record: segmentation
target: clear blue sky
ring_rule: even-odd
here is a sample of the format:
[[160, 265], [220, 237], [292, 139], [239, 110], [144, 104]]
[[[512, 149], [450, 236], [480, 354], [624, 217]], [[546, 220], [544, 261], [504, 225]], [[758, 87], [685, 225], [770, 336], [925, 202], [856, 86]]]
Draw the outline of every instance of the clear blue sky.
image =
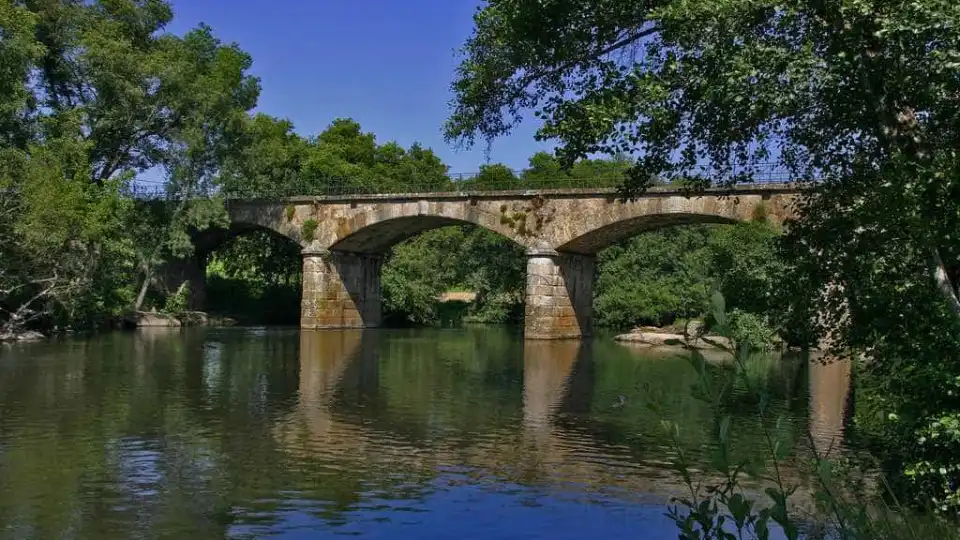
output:
[[[449, 88], [457, 62], [455, 51], [470, 34], [477, 0], [200, 0], [173, 0], [175, 18], [169, 30], [180, 34], [202, 22], [209, 24], [223, 42], [236, 42], [255, 59], [252, 72], [261, 79], [262, 89], [258, 111], [292, 120], [301, 134], [308, 135], [321, 131], [336, 117], [350, 117], [359, 122], [364, 130], [374, 132], [380, 142], [395, 140], [405, 147], [416, 141], [434, 149], [454, 172], [473, 172], [487, 160], [482, 145], [467, 151], [456, 151], [444, 142], [440, 129], [448, 114]], [[489, 160], [522, 169], [534, 151], [553, 148], [549, 143], [537, 143], [532, 136], [537, 126], [531, 118], [511, 136], [495, 141]]]

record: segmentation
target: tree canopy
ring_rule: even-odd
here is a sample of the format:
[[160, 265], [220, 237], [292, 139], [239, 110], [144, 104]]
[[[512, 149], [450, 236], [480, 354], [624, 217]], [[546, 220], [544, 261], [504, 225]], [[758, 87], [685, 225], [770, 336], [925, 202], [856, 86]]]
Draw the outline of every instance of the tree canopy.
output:
[[277, 196], [310, 193], [322, 193], [326, 191], [367, 193], [399, 191], [414, 186], [424, 190], [434, 190], [449, 184], [448, 168], [432, 151], [416, 143], [405, 149], [392, 140], [379, 145], [373, 133], [364, 132], [357, 122], [348, 118], [336, 119], [315, 137], [302, 137], [295, 133], [291, 122], [260, 114], [244, 122], [237, 147], [238, 151], [227, 157], [220, 181], [223, 191], [233, 196]]
[[[66, 325], [91, 323], [133, 301], [136, 288], [128, 277], [138, 274], [146, 284], [153, 268], [164, 256], [187, 253], [192, 248], [186, 229], [222, 222], [222, 204], [196, 196], [217, 183], [219, 172], [259, 94], [259, 81], [247, 73], [253, 60], [236, 45], [221, 43], [206, 25], [177, 36], [165, 31], [174, 14], [165, 0], [17, 0], [0, 5], [0, 196], [4, 210], [0, 233], [5, 264], [0, 271], [0, 302], [6, 324], [21, 324], [28, 319], [55, 314]], [[132, 211], [127, 194], [133, 177], [149, 173], [160, 178], [176, 203], [167, 206], [163, 215]]]

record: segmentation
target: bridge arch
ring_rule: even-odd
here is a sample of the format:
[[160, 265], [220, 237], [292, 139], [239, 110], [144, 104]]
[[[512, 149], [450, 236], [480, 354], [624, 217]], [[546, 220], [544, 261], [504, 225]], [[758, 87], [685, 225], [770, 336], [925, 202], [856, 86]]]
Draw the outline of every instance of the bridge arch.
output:
[[[253, 243], [264, 248], [259, 260], [263, 266], [256, 266], [268, 276], [282, 276], [276, 282], [266, 281], [272, 285], [299, 286], [302, 268], [300, 253], [303, 247], [302, 243], [267, 224], [250, 221], [232, 220], [227, 227], [215, 227], [193, 231], [190, 235], [194, 250], [188, 257], [168, 261], [160, 273], [157, 285], [168, 295], [179, 290], [185, 282], [189, 285], [187, 308], [196, 311], [212, 310], [232, 316], [250, 315], [241, 311], [231, 311], [237, 307], [224, 302], [230, 295], [224, 293], [223, 284], [209, 280], [208, 272], [216, 254], [229, 247], [234, 242], [243, 237], [254, 236]], [[288, 314], [279, 312], [282, 319], [274, 322], [288, 323], [296, 312]]]
[[232, 220], [227, 228], [210, 228], [200, 231], [194, 232], [191, 239], [195, 250], [198, 254], [207, 255], [220, 249], [236, 238], [259, 232], [264, 233], [275, 239], [285, 241], [295, 245], [303, 246], [299, 239], [279, 231], [274, 227], [254, 222], [234, 221]]
[[254, 230], [265, 230], [288, 239], [304, 247], [308, 244], [302, 237], [302, 220], [296, 219], [304, 212], [299, 206], [279, 204], [274, 201], [227, 201], [227, 210], [230, 221], [230, 226], [226, 231], [236, 236]]
[[349, 328], [379, 326], [382, 320], [381, 274], [384, 257], [391, 248], [403, 241], [434, 229], [460, 225], [469, 225], [495, 234], [522, 248], [525, 240], [488, 211], [472, 205], [462, 203], [454, 205], [431, 205], [426, 208], [420, 207], [415, 211], [372, 208], [357, 212], [350, 216], [327, 216], [317, 223], [317, 235], [303, 251], [303, 298], [301, 314], [301, 328]]
[[[329, 250], [355, 253], [382, 254], [398, 243], [428, 231], [454, 225], [474, 225], [496, 233], [526, 248], [525, 239], [505, 224], [499, 216], [495, 216], [483, 209], [459, 205], [436, 208], [431, 212], [427, 210], [411, 214], [388, 212], [378, 209], [370, 209], [338, 223], [326, 233], [328, 237], [320, 239], [320, 244], [327, 246]], [[320, 228], [328, 228], [321, 224]]]
[[768, 208], [775, 217], [784, 214], [780, 200], [768, 198], [761, 194], [747, 194], [722, 197], [716, 195], [692, 197], [687, 197], [677, 194], [654, 195], [630, 202], [592, 200], [584, 203], [558, 204], [556, 211], [579, 215], [577, 220], [564, 220], [554, 231], [548, 231], [556, 251], [592, 255], [603, 249], [637, 234], [669, 226], [696, 224], [729, 224], [752, 219], [758, 211], [768, 212]]
[[570, 239], [557, 246], [557, 251], [562, 252], [595, 255], [600, 251], [617, 243], [643, 233], [667, 227], [698, 224], [733, 224], [739, 220], [722, 216], [705, 214], [671, 213], [648, 215], [625, 219], [596, 227]]

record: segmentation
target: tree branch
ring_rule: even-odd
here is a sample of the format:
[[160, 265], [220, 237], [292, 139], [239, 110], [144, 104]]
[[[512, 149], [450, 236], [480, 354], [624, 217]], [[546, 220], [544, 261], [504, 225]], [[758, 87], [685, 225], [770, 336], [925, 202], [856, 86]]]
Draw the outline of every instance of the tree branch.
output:
[[576, 66], [580, 64], [596, 60], [617, 50], [632, 44], [659, 31], [659, 27], [655, 26], [646, 30], [642, 30], [633, 35], [630, 35], [610, 45], [599, 50], [562, 63], [552, 68], [535, 72], [519, 80], [523, 88], [528, 86], [538, 79], [556, 75]]

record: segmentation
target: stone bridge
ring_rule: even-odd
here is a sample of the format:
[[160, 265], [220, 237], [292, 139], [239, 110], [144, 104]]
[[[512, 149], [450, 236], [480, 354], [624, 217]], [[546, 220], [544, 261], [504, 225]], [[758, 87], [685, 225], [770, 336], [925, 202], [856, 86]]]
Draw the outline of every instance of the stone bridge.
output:
[[537, 339], [579, 338], [590, 335], [595, 255], [602, 249], [638, 233], [667, 226], [698, 223], [730, 223], [763, 217], [779, 224], [792, 217], [797, 188], [787, 184], [756, 184], [686, 196], [675, 188], [653, 188], [635, 201], [623, 202], [612, 189], [591, 189], [298, 197], [282, 201], [234, 200], [227, 204], [233, 227], [223, 237], [260, 227], [292, 239], [302, 247], [303, 262], [302, 329], [378, 327], [381, 322], [380, 271], [383, 255], [395, 244], [432, 228], [469, 223], [497, 232], [527, 249], [525, 337]]

